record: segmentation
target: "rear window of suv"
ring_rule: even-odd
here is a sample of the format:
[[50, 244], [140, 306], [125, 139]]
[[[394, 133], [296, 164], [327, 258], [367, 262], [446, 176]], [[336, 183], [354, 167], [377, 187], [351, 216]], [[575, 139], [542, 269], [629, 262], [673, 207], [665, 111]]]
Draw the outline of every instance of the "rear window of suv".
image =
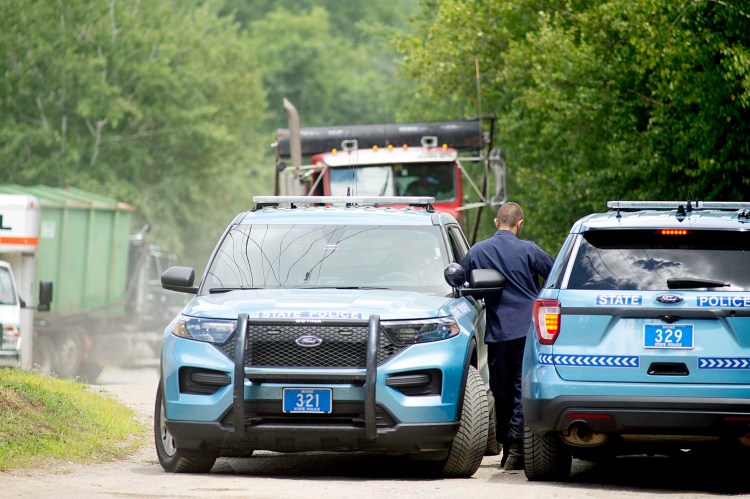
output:
[[693, 279], [718, 281], [729, 285], [714, 288], [720, 291], [750, 291], [750, 231], [688, 230], [633, 230], [619, 229], [615, 230], [592, 230], [583, 234], [567, 284], [567, 289], [624, 290], [668, 290], [667, 279]]

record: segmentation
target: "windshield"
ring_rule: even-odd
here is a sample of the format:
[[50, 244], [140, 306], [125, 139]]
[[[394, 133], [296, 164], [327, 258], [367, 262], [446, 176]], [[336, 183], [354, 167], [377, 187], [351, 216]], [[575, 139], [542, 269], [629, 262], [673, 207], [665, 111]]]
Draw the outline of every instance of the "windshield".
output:
[[352, 191], [358, 195], [367, 196], [432, 196], [437, 201], [451, 201], [455, 199], [455, 179], [453, 162], [435, 162], [431, 163], [380, 165], [376, 166], [359, 166], [347, 168], [331, 168], [329, 172], [331, 195], [338, 196], [347, 195], [347, 188], [352, 186]]
[[434, 227], [366, 226], [332, 225], [239, 225], [229, 231], [210, 266], [202, 287], [202, 292], [218, 291], [228, 288], [373, 288], [410, 290], [439, 295], [450, 295], [451, 289], [443, 278], [443, 270], [449, 262], [439, 229]]
[[[668, 280], [687, 283], [687, 288], [704, 289], [714, 289], [718, 291], [750, 291], [750, 250], [750, 232], [697, 230], [675, 235], [662, 235], [661, 230], [599, 230], [585, 232], [567, 285], [568, 289], [631, 290], [669, 290]], [[716, 281], [712, 287], [710, 281]]]
[[17, 303], [17, 299], [12, 280], [11, 275], [8, 269], [4, 267], [0, 267], [0, 305], [14, 305]]

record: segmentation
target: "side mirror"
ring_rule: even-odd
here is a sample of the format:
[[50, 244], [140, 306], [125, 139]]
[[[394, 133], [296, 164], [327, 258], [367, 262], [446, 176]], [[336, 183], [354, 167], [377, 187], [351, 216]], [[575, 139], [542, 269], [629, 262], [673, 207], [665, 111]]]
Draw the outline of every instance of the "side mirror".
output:
[[41, 312], [50, 311], [51, 309], [51, 304], [53, 297], [53, 281], [40, 281], [39, 286], [39, 296], [37, 310]]
[[502, 294], [506, 280], [504, 276], [499, 272], [493, 269], [476, 269], [471, 271], [469, 278], [469, 287], [460, 290], [460, 294], [466, 296], [484, 296], [488, 294]]
[[466, 281], [466, 274], [464, 270], [460, 264], [456, 263], [450, 263], [444, 270], [444, 277], [447, 283], [453, 287], [456, 288], [463, 286]]
[[170, 267], [162, 273], [160, 278], [162, 286], [164, 289], [187, 293], [197, 294], [197, 287], [193, 286], [195, 275], [193, 267], [175, 266]]

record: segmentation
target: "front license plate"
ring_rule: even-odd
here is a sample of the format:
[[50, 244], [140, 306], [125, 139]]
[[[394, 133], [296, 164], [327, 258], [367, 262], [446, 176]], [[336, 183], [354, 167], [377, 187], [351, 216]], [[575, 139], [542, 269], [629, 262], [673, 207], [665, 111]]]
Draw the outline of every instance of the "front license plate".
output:
[[332, 390], [329, 388], [283, 388], [283, 413], [319, 413], [323, 414], [332, 412]]
[[694, 335], [694, 326], [691, 324], [675, 324], [671, 325], [655, 324], [646, 324], [644, 327], [644, 348], [651, 348], [693, 349], [694, 345], [693, 343]]

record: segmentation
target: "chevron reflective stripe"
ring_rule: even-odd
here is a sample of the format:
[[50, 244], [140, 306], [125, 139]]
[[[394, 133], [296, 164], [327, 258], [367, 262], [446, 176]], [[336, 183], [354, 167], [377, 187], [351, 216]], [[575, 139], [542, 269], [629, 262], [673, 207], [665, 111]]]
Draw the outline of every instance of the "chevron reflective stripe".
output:
[[639, 367], [639, 356], [600, 356], [578, 355], [563, 355], [539, 354], [538, 359], [539, 363], [543, 365], [573, 366], [584, 367]]
[[703, 369], [750, 369], [750, 358], [698, 358], [698, 368]]

